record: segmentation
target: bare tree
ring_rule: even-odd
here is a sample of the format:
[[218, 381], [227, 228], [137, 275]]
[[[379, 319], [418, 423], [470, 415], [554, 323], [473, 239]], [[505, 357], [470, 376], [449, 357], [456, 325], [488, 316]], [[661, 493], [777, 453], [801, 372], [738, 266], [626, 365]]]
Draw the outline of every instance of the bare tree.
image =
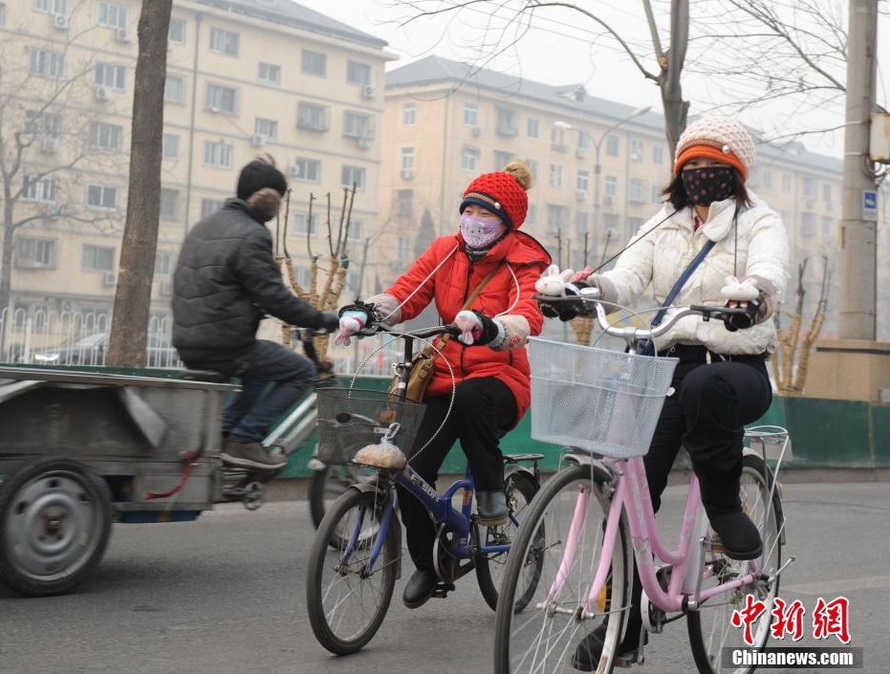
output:
[[163, 123], [163, 96], [166, 71], [168, 33], [173, 0], [143, 2], [137, 30], [139, 47], [135, 75], [127, 215], [112, 322], [107, 363], [114, 366], [144, 366], [152, 282], [156, 252], [160, 206]]
[[[112, 214], [84, 211], [82, 168], [88, 161], [93, 168], [115, 161], [95, 151], [92, 146], [91, 129], [92, 116], [75, 102], [83, 97], [89, 86], [86, 76], [94, 66], [90, 57], [77, 62], [69, 53], [68, 44], [59, 47], [54, 43], [41, 46], [10, 38], [4, 43], [0, 57], [5, 64], [0, 92], [0, 181], [3, 193], [2, 216], [2, 250], [0, 254], [0, 310], [6, 308], [10, 316], [13, 310], [11, 279], [17, 234], [24, 228], [49, 226], [56, 223], [72, 226], [94, 227], [100, 230], [113, 229], [117, 224]], [[30, 46], [29, 59], [19, 68], [8, 64], [21, 63], [21, 59], [1, 57], [7, 50], [20, 49], [26, 44]], [[0, 334], [0, 352], [5, 347], [6, 327], [6, 322]]]

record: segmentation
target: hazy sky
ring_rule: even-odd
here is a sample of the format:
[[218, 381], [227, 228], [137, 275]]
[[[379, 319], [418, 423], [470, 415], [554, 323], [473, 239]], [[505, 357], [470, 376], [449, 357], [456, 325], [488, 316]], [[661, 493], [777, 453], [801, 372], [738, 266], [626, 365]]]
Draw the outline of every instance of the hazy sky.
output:
[[[590, 94], [636, 107], [650, 105], [654, 111], [662, 111], [659, 91], [654, 83], [645, 79], [614, 41], [602, 36], [590, 19], [570, 10], [541, 12], [535, 22], [535, 28], [522, 35], [517, 47], [486, 63], [484, 57], [493, 51], [486, 41], [493, 33], [487, 15], [479, 9], [468, 9], [434, 18], [425, 18], [401, 28], [396, 22], [409, 11], [394, 6], [392, 0], [296, 0], [301, 4], [389, 42], [388, 50], [400, 58], [387, 67], [391, 69], [432, 53], [553, 85], [584, 84]], [[825, 128], [843, 124], [843, 109], [788, 108], [787, 104], [743, 115], [745, 122], [770, 134], [780, 134], [790, 125], [793, 131]], [[649, 61], [644, 65], [651, 67], [649, 32], [643, 16], [642, 3], [629, 3], [624, 0], [597, 0], [595, 6], [610, 23], [621, 27], [622, 34], [636, 37], [645, 47], [640, 51]], [[684, 96], [692, 102], [691, 114], [704, 112], [725, 101], [722, 81], [687, 73], [683, 79]], [[802, 140], [812, 151], [841, 156], [844, 135], [837, 133], [809, 135]], [[878, 103], [889, 106], [880, 62], [890, 63], [890, 41], [881, 22], [879, 32]], [[838, 14], [844, 14], [848, 0], [822, 0]], [[668, 4], [655, 2], [656, 11]]]

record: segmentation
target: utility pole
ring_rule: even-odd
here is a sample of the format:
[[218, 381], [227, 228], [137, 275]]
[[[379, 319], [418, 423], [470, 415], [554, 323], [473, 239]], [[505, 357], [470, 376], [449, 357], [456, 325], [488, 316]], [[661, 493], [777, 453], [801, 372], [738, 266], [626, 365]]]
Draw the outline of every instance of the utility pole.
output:
[[842, 217], [840, 232], [840, 271], [839, 336], [843, 339], [876, 340], [877, 207], [867, 214], [865, 205], [877, 191], [869, 157], [870, 117], [874, 110], [877, 31], [877, 0], [850, 0], [847, 52], [847, 78], [843, 180]]

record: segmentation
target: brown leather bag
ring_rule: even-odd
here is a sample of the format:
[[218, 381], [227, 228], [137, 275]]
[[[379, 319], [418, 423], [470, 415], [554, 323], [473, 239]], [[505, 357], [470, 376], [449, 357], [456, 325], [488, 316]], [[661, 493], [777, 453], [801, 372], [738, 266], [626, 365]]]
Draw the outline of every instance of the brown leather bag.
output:
[[[436, 347], [440, 352], [447, 343], [451, 336], [447, 334], [440, 338], [434, 349], [433, 345], [427, 346], [420, 352], [413, 355], [411, 367], [406, 387], [405, 398], [410, 401], [421, 402], [434, 374], [434, 359], [437, 354]], [[479, 295], [481, 291], [497, 270], [497, 265], [485, 276], [461, 308], [461, 311], [468, 309]], [[396, 374], [391, 382], [388, 391], [391, 396], [399, 396], [400, 375]]]

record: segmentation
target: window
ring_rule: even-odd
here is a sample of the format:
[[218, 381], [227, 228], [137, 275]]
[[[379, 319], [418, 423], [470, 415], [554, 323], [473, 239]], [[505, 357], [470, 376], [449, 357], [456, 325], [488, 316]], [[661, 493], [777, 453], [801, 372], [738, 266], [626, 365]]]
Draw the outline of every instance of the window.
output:
[[553, 204], [547, 204], [547, 229], [548, 233], [555, 234], [559, 231], [565, 232], [566, 214], [565, 206]]
[[87, 186], [87, 207], [95, 209], [113, 210], [117, 208], [118, 202], [118, 188], [114, 186], [103, 184], [91, 184]]
[[472, 127], [479, 127], [480, 123], [479, 110], [478, 105], [465, 103], [463, 109], [463, 124]]
[[527, 214], [526, 218], [525, 223], [529, 225], [535, 225], [537, 222], [537, 208], [534, 204], [530, 204], [528, 208]]
[[68, 0], [34, 0], [33, 5], [34, 10], [38, 12], [46, 13], [67, 15], [68, 11]]
[[304, 265], [295, 265], [294, 271], [297, 282], [301, 288], [308, 288], [310, 281], [310, 270], [308, 266]]
[[400, 217], [411, 218], [413, 213], [413, 199], [414, 191], [411, 189], [402, 189], [398, 191], [397, 189], [395, 202], [396, 206], [396, 215]]
[[589, 216], [586, 211], [576, 211], [575, 216], [575, 231], [580, 241], [584, 241], [584, 237], [588, 232], [588, 224]]
[[175, 189], [166, 188], [162, 188], [160, 198], [160, 217], [164, 219], [176, 219], [179, 215], [180, 191]]
[[349, 225], [348, 240], [361, 242], [363, 238], [363, 220], [351, 219]]
[[652, 186], [651, 195], [651, 199], [652, 203], [662, 203], [664, 200], [664, 196], [662, 193], [662, 188], [656, 184]]
[[208, 166], [219, 168], [232, 169], [233, 161], [234, 146], [223, 141], [204, 141], [203, 163]]
[[644, 145], [642, 141], [633, 137], [630, 141], [630, 157], [632, 161], [638, 163], [643, 161], [644, 155]]
[[22, 201], [29, 201], [41, 203], [51, 203], [55, 202], [57, 190], [57, 185], [56, 180], [48, 176], [39, 177], [33, 174], [26, 174], [24, 177], [23, 189], [21, 195]]
[[610, 175], [605, 177], [604, 185], [605, 199], [606, 205], [611, 205], [617, 200], [618, 184], [618, 178]]
[[812, 238], [816, 233], [816, 218], [814, 213], [810, 211], [804, 211], [801, 215], [801, 224], [800, 233], [803, 238]]
[[576, 190], [586, 193], [589, 188], [590, 180], [589, 171], [585, 170], [578, 170], [576, 177]]
[[802, 182], [802, 191], [804, 200], [810, 204], [815, 200], [816, 191], [815, 186], [815, 179], [811, 176], [804, 176]]
[[406, 126], [416, 124], [417, 120], [417, 108], [415, 103], [407, 103], [403, 105], [402, 118], [402, 124]]
[[180, 154], [180, 135], [165, 133], [163, 134], [162, 147], [162, 155], [163, 159], [178, 159]]
[[591, 134], [588, 131], [579, 129], [578, 134], [578, 142], [577, 149], [583, 152], [578, 153], [578, 157], [583, 157], [586, 153], [587, 150], [591, 149], [593, 143]]
[[186, 36], [186, 21], [179, 18], [171, 18], [168, 33], [168, 43], [177, 44], [181, 45], [185, 44]]
[[182, 77], [167, 74], [165, 82], [164, 99], [165, 102], [178, 103], [183, 103], [184, 99], [184, 81]]
[[6, 26], [6, 2], [0, 2], [0, 26]]
[[94, 121], [90, 123], [89, 134], [90, 143], [92, 146], [100, 149], [120, 151], [123, 146], [123, 136], [124, 130], [121, 125], [112, 124]]
[[613, 135], [609, 135], [606, 140], [606, 147], [608, 156], [617, 157], [620, 155], [620, 137]]
[[414, 147], [402, 147], [400, 155], [400, 167], [402, 172], [413, 171], [415, 166], [415, 151]]
[[303, 49], [301, 57], [301, 71], [304, 73], [324, 77], [326, 74], [326, 55], [312, 50]]
[[125, 91], [126, 79], [126, 70], [124, 66], [120, 65], [105, 63], [97, 63], [95, 70], [95, 75], [94, 82], [97, 86], [104, 87], [118, 91]]
[[554, 164], [550, 164], [549, 169], [549, 183], [551, 187], [561, 188], [564, 186], [564, 182], [563, 178], [564, 170], [563, 166]]
[[563, 127], [554, 125], [551, 129], [551, 145], [554, 150], [564, 151], [566, 147], [566, 131]]
[[89, 244], [84, 244], [82, 251], [82, 263], [81, 267], [83, 271], [114, 271], [114, 266], [115, 248], [100, 246]]
[[327, 118], [327, 108], [324, 106], [304, 102], [300, 102], [298, 108], [298, 116], [297, 125], [299, 128], [319, 131], [326, 131], [328, 127]]
[[[294, 218], [294, 232], [297, 234], [307, 234], [307, 214], [303, 213], [295, 213]], [[311, 230], [309, 234], [314, 236], [318, 233], [319, 217], [318, 212], [312, 215], [311, 224]]]
[[471, 146], [463, 146], [461, 152], [461, 169], [467, 171], [474, 171], [472, 172], [479, 171], [480, 153], [479, 149]]
[[607, 241], [617, 231], [619, 224], [619, 218], [618, 214], [612, 213], [607, 213], [602, 216], [603, 226], [604, 229], [607, 233]]
[[16, 241], [17, 262], [16, 263], [19, 268], [28, 268], [32, 269], [45, 268], [55, 268], [55, 241], [52, 239], [33, 237], [18, 237]]
[[58, 139], [61, 135], [62, 127], [62, 118], [60, 113], [39, 112], [29, 109], [26, 113], [25, 131], [36, 135], [42, 138]]
[[211, 52], [235, 57], [239, 56], [239, 45], [240, 37], [238, 33], [218, 28], [211, 28], [210, 34], [209, 49]]
[[200, 217], [203, 219], [211, 215], [222, 208], [224, 202], [220, 200], [205, 198], [201, 199]]
[[29, 55], [29, 74], [55, 79], [59, 79], [63, 77], [64, 73], [64, 55], [63, 53], [41, 48], [31, 48]]
[[538, 169], [538, 161], [534, 159], [528, 159], [528, 158], [524, 160], [527, 166], [528, 166], [533, 177], [535, 180], [539, 174]]
[[772, 171], [768, 169], [763, 169], [761, 176], [761, 183], [764, 188], [768, 189], [772, 189]]
[[363, 85], [370, 85], [371, 81], [371, 70], [370, 65], [349, 60], [347, 63], [347, 82]]
[[646, 203], [647, 199], [647, 195], [646, 182], [638, 178], [630, 178], [628, 185], [628, 200], [633, 203]]
[[212, 84], [207, 84], [206, 107], [210, 112], [219, 112], [233, 114], [236, 110], [237, 90], [233, 88]]
[[830, 209], [833, 207], [833, 192], [832, 185], [828, 183], [823, 183], [822, 188], [822, 197], [826, 207]]
[[411, 261], [412, 256], [411, 253], [411, 239], [407, 236], [401, 235], [397, 237], [397, 260], [399, 265], [403, 267], [407, 266]]
[[344, 128], [343, 135], [348, 137], [359, 138], [365, 138], [369, 137], [370, 119], [368, 115], [347, 111], [344, 115]]
[[821, 221], [821, 233], [822, 237], [831, 237], [834, 233], [835, 227], [834, 218], [827, 216], [822, 216]]
[[500, 170], [513, 160], [515, 158], [515, 154], [511, 152], [496, 150], [494, 153], [494, 166], [495, 170]]
[[786, 194], [790, 193], [792, 190], [792, 177], [788, 174], [782, 174], [782, 192]]
[[498, 106], [496, 109], [497, 119], [497, 134], [504, 136], [515, 136], [517, 132], [515, 121], [516, 114], [514, 110]]
[[341, 173], [341, 184], [345, 187], [352, 187], [354, 184], [357, 190], [361, 190], [365, 189], [365, 169], [361, 167], [347, 165], [343, 165]]
[[627, 229], [626, 238], [629, 239], [636, 235], [645, 222], [645, 220], [641, 218], [636, 218], [632, 217], [627, 219]]
[[128, 28], [128, 11], [127, 7], [114, 3], [100, 1], [98, 5], [98, 25], [125, 30]]
[[279, 65], [271, 64], [269, 63], [259, 62], [258, 81], [278, 85], [281, 81], [281, 69]]
[[527, 129], [526, 134], [528, 138], [539, 138], [539, 119], [530, 117], [527, 120]]
[[652, 160], [654, 164], [663, 164], [665, 159], [665, 147], [659, 144], [654, 144], [652, 147]]
[[154, 276], [169, 276], [171, 273], [173, 254], [163, 251], [157, 251], [155, 260], [154, 271]]
[[294, 177], [299, 180], [309, 182], [320, 182], [321, 178], [321, 161], [316, 159], [306, 158], [297, 158], [296, 163], [296, 174]]
[[274, 120], [262, 118], [256, 118], [255, 123], [255, 128], [254, 133], [268, 139], [277, 139], [278, 135], [278, 122]]

